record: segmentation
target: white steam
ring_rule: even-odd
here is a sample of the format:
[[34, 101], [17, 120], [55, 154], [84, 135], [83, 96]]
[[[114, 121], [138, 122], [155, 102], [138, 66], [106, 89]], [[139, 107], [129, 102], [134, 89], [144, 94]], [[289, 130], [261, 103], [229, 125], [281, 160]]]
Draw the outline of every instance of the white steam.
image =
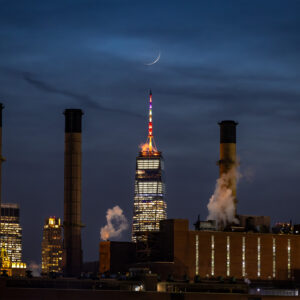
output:
[[238, 221], [235, 217], [235, 210], [234, 197], [230, 188], [229, 188], [232, 182], [237, 182], [240, 177], [240, 175], [236, 167], [234, 167], [227, 173], [222, 175], [217, 181], [214, 193], [211, 197], [207, 206], [209, 213], [207, 220], [216, 220], [217, 224], [225, 226], [231, 223], [238, 223]]
[[118, 206], [114, 206], [112, 209], [108, 209], [107, 212], [106, 217], [107, 221], [107, 225], [101, 228], [100, 232], [101, 238], [102, 240], [106, 240], [112, 237], [116, 237], [120, 236], [122, 232], [128, 228], [128, 222], [126, 218], [123, 214], [123, 210]]
[[29, 270], [32, 271], [32, 275], [35, 277], [39, 277], [41, 273], [41, 264], [37, 264], [36, 262], [32, 261], [31, 261], [28, 267]]

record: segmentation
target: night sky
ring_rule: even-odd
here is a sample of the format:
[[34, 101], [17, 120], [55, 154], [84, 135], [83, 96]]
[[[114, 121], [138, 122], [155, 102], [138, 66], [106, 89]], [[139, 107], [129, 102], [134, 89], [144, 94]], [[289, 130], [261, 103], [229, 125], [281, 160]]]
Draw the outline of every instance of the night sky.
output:
[[[287, 221], [300, 222], [300, 137], [300, 0], [277, 0], [143, 1], [116, 0], [99, 1], [77, 0], [27, 1], [0, 0], [0, 99], [5, 106], [3, 113], [3, 154], [7, 160], [3, 165], [3, 202], [19, 203], [21, 208], [21, 222], [23, 229], [23, 257], [26, 263], [41, 261], [41, 243], [44, 218], [55, 215], [63, 218], [64, 108], [82, 108], [85, 113], [83, 117], [83, 175], [82, 220], [86, 227], [82, 230], [84, 261], [98, 260], [99, 229], [106, 224], [106, 209], [119, 205], [131, 223], [133, 207], [135, 160], [139, 150], [138, 146], [146, 141], [148, 100], [149, 88], [153, 93], [153, 121], [155, 141], [165, 158], [168, 213], [168, 218], [189, 218], [191, 228], [199, 213], [204, 220], [207, 215], [207, 204], [213, 192], [218, 175], [219, 137], [218, 121], [230, 118], [239, 122], [237, 130], [237, 147], [243, 176], [238, 187], [238, 212], [245, 214], [270, 215], [272, 222]], [[145, 65], [156, 58], [160, 50], [161, 60], [152, 66]], [[129, 239], [131, 230], [127, 230], [120, 239]]]

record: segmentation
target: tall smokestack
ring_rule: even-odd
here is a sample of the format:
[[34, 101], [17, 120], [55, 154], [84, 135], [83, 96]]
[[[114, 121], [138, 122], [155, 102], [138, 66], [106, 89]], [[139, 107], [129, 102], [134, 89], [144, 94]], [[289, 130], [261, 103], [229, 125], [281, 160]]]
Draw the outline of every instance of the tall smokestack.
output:
[[[235, 168], [237, 167], [236, 152], [236, 127], [238, 124], [237, 122], [230, 120], [224, 120], [219, 123], [220, 129], [220, 151], [219, 170], [220, 178], [223, 174], [227, 174]], [[234, 206], [235, 208], [234, 215], [236, 215], [236, 208], [237, 204], [236, 193], [236, 175], [230, 177], [227, 188], [231, 190], [234, 201]], [[234, 171], [233, 174], [237, 174]]]
[[[0, 221], [1, 219], [1, 212], [2, 194], [2, 163], [4, 160], [3, 156], [2, 155], [2, 111], [4, 108], [4, 106], [1, 102], [0, 105]], [[1, 221], [0, 223], [0, 228], [1, 226]]]
[[67, 109], [64, 111], [65, 119], [65, 151], [64, 174], [64, 253], [64, 272], [65, 276], [70, 276], [74, 277], [80, 275], [82, 266], [81, 227], [82, 229], [81, 216], [81, 142], [81, 122], [83, 113], [81, 109]]

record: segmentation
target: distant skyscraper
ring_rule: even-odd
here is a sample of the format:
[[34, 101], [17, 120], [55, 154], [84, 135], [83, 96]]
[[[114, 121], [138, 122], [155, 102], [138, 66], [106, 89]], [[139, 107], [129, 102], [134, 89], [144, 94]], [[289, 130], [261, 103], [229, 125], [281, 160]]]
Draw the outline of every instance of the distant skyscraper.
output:
[[2, 203], [1, 206], [1, 220], [0, 243], [0, 249], [5, 247], [8, 256], [11, 262], [22, 262], [22, 229], [20, 225], [20, 210], [18, 204]]
[[148, 137], [146, 142], [143, 146], [136, 160], [135, 190], [134, 197], [134, 210], [133, 217], [132, 240], [133, 242], [144, 241], [147, 239], [147, 232], [152, 231], [159, 231], [159, 221], [167, 218], [165, 195], [164, 172], [163, 157], [161, 152], [157, 150], [153, 137], [152, 116], [152, 94], [150, 90], [149, 122], [148, 125]]
[[51, 217], [46, 219], [43, 231], [42, 250], [42, 273], [47, 274], [51, 272], [58, 273], [62, 273], [62, 263], [63, 247], [62, 232], [62, 228], [60, 218]]

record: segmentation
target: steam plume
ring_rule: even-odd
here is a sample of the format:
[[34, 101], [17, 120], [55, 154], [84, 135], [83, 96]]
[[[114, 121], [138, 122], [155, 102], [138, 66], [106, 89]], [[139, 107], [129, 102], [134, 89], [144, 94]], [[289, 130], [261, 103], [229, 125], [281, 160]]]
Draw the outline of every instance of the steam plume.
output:
[[116, 237], [120, 236], [122, 232], [128, 228], [128, 222], [126, 218], [123, 214], [123, 210], [118, 206], [114, 206], [112, 209], [108, 209], [107, 212], [106, 217], [107, 221], [107, 225], [101, 228], [100, 232], [101, 238], [102, 240], [106, 240], [112, 237]]
[[238, 223], [238, 221], [235, 217], [235, 211], [234, 196], [232, 195], [232, 191], [229, 187], [231, 182], [238, 181], [240, 175], [236, 167], [234, 167], [227, 173], [222, 175], [217, 181], [214, 193], [211, 197], [207, 206], [209, 213], [207, 220], [216, 220], [217, 224], [225, 226], [230, 223]]
[[28, 267], [30, 271], [31, 270], [32, 271], [32, 275], [35, 277], [39, 277], [41, 273], [41, 264], [37, 264], [36, 262], [32, 261], [31, 261]]

